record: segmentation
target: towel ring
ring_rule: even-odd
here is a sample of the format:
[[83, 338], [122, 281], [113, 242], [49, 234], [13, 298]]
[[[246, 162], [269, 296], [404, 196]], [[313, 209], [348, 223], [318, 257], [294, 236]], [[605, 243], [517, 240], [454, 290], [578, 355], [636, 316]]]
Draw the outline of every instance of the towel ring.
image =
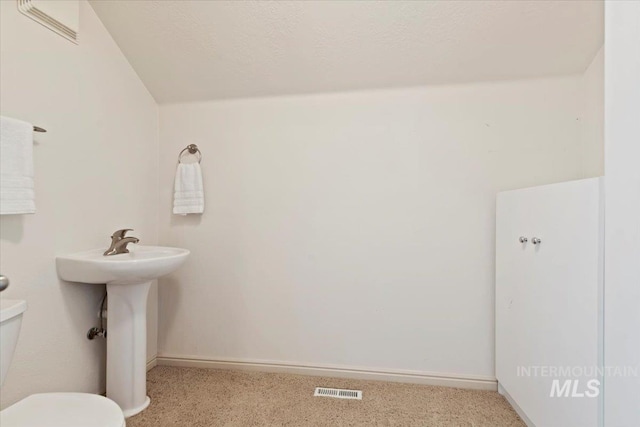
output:
[[178, 162], [181, 163], [181, 159], [186, 150], [190, 154], [197, 155], [198, 159], [198, 163], [200, 163], [202, 159], [202, 154], [198, 148], [196, 144], [190, 144], [180, 152], [178, 158]]

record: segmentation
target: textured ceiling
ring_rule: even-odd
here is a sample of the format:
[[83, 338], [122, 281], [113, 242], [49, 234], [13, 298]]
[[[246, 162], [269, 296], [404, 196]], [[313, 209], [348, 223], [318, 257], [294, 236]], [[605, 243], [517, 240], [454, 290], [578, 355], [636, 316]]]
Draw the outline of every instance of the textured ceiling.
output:
[[509, 79], [578, 73], [585, 69], [603, 42], [603, 3], [598, 1], [342, 1], [139, 1], [92, 0], [91, 4], [130, 62], [159, 103], [165, 103], [239, 97], [246, 97]]

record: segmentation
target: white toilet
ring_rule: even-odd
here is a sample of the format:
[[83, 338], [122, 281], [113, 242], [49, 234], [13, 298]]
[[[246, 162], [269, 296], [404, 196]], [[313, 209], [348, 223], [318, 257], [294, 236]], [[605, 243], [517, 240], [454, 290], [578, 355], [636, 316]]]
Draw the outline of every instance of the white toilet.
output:
[[[117, 404], [108, 398], [94, 394], [82, 393], [43, 393], [29, 396], [0, 412], [0, 426], [5, 427], [125, 427], [125, 422], [123, 412]], [[27, 307], [26, 302], [21, 300], [10, 300], [0, 299], [0, 387], [4, 381], [7, 372], [17, 343], [21, 325], [22, 316]]]

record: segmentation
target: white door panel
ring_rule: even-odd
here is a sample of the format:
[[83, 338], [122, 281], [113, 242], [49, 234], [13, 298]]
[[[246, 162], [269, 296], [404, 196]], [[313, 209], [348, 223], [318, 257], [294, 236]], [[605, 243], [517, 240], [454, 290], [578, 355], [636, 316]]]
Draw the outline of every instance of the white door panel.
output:
[[[601, 341], [602, 239], [601, 178], [590, 179], [500, 193], [497, 198], [496, 276], [496, 375], [500, 383], [532, 422], [539, 427], [586, 427], [599, 425], [600, 397], [550, 397], [553, 380], [577, 380], [576, 395], [587, 390], [587, 381], [594, 378], [601, 380], [598, 375], [580, 376], [554, 376], [551, 370], [563, 368], [591, 370], [601, 366]], [[527, 236], [528, 242], [523, 244], [518, 241], [520, 236]], [[534, 237], [542, 240], [537, 246], [531, 242]]]

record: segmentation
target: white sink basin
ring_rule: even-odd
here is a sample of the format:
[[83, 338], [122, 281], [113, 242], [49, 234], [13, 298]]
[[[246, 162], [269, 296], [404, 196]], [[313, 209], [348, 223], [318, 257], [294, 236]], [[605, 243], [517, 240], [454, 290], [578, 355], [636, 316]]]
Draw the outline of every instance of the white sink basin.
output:
[[131, 245], [129, 253], [115, 255], [103, 256], [104, 249], [96, 249], [64, 256], [60, 256], [56, 259], [58, 274], [64, 280], [68, 281], [95, 284], [126, 284], [143, 282], [152, 280], [170, 273], [177, 269], [186, 259], [190, 252], [185, 249], [169, 247], [143, 246], [137, 246]]
[[139, 413], [149, 405], [150, 399], [146, 395], [146, 310], [148, 293], [152, 280], [174, 271], [184, 263], [190, 252], [179, 248], [129, 245], [130, 252], [116, 255], [104, 256], [104, 249], [98, 249], [57, 257], [56, 261], [59, 277], [67, 281], [94, 284], [106, 284], [108, 299], [107, 348], [107, 396], [121, 407], [126, 418]]

